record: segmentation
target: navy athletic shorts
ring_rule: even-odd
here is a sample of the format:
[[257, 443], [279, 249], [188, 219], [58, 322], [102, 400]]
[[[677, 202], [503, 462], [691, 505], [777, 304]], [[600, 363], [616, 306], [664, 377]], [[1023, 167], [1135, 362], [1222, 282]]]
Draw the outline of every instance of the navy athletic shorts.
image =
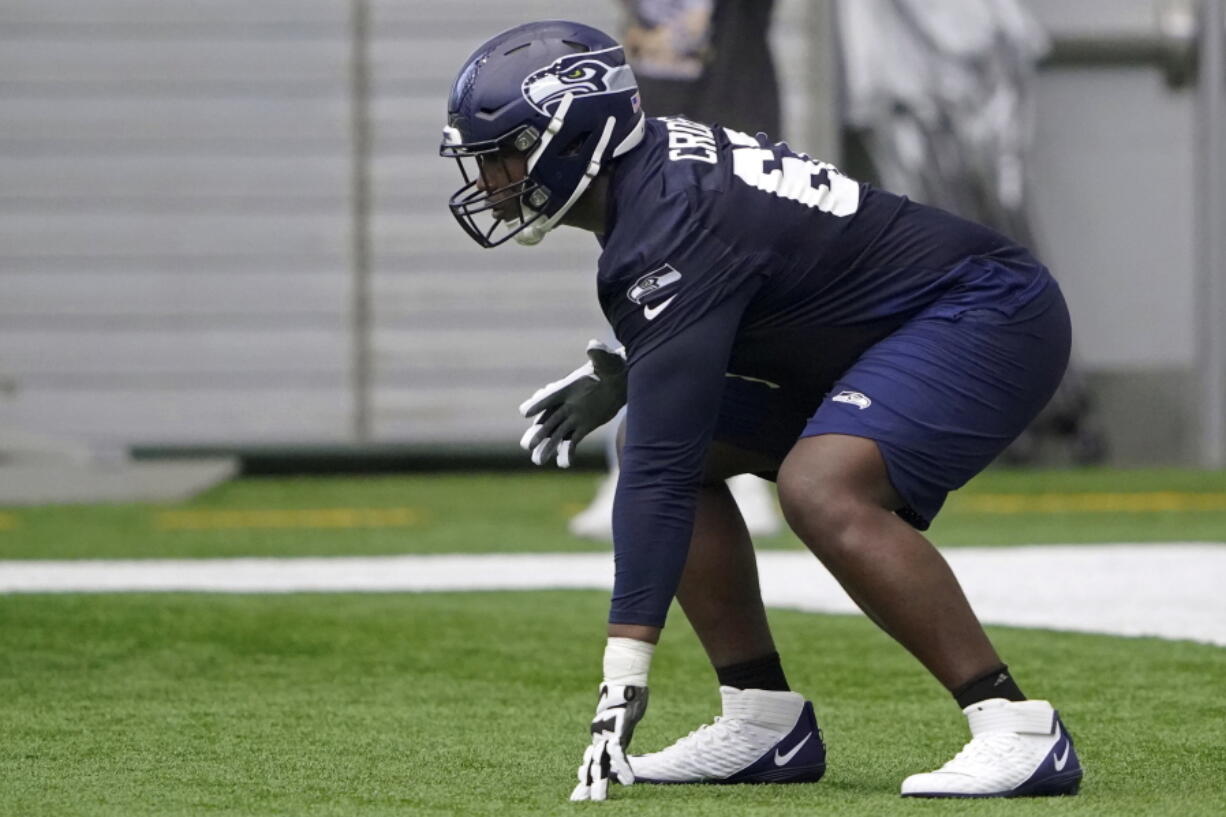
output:
[[1057, 283], [1051, 278], [1021, 305], [963, 309], [951, 316], [947, 303], [938, 302], [865, 351], [838, 379], [811, 417], [801, 413], [800, 407], [789, 405], [779, 392], [759, 383], [728, 377], [715, 438], [732, 445], [769, 454], [781, 460], [798, 438], [833, 433], [869, 438], [877, 442], [893, 485], [906, 504], [898, 513], [917, 528], [927, 530], [951, 490], [959, 488], [988, 465], [1029, 425], [1053, 394], [1067, 367], [1071, 336], [1068, 310]]

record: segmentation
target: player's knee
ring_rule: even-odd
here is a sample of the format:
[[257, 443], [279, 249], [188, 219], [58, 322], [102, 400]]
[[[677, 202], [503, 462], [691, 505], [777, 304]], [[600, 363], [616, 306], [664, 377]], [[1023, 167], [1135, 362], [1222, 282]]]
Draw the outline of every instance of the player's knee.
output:
[[837, 479], [813, 474], [799, 474], [781, 470], [778, 483], [780, 505], [787, 523], [805, 543], [821, 557], [822, 552], [842, 547], [849, 538], [845, 535], [869, 509], [869, 504]]

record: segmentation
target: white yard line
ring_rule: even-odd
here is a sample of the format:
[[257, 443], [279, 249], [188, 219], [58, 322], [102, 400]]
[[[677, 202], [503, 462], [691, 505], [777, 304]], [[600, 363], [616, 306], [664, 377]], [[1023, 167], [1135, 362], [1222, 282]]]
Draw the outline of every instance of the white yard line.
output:
[[[1059, 545], [1012, 548], [953, 548], [943, 551], [981, 618], [988, 623], [1136, 636], [1145, 635], [1226, 644], [1226, 545], [1206, 543]], [[612, 583], [612, 557], [603, 553], [574, 554], [505, 554], [265, 559], [0, 561], [0, 593], [175, 591], [239, 593], [519, 590], [560, 588], [609, 590]], [[818, 612], [855, 613], [853, 603], [813, 557], [801, 552], [762, 551], [757, 555], [764, 598], [769, 606]]]

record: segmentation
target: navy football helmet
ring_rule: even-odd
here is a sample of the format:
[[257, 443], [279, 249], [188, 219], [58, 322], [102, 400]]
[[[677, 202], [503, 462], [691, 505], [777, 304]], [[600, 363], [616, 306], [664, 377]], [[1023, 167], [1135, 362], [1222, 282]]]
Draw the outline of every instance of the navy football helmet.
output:
[[[606, 34], [583, 24], [561, 21], [543, 21], [518, 26], [489, 39], [467, 59], [451, 90], [440, 155], [457, 159], [465, 184], [450, 197], [449, 208], [465, 231], [483, 247], [495, 247], [513, 236], [522, 244], [537, 244], [579, 199], [608, 159], [624, 154], [639, 144], [645, 129], [637, 83], [620, 45]], [[524, 158], [526, 177], [491, 190], [487, 179], [508, 179], [506, 158], [517, 153]], [[490, 166], [500, 161], [503, 173], [489, 173]], [[466, 168], [465, 159], [476, 164]]]

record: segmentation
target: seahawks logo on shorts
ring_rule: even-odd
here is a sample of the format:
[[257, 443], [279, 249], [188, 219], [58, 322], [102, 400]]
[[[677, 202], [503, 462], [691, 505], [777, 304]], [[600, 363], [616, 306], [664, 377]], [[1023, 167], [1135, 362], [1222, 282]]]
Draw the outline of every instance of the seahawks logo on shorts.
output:
[[627, 294], [628, 299], [636, 304], [641, 304], [656, 293], [680, 280], [682, 275], [670, 265], [666, 264], [639, 278], [629, 290]]
[[854, 391], [843, 391], [831, 398], [833, 402], [838, 402], [845, 403], [857, 406], [861, 410], [867, 409], [872, 403], [871, 399], [862, 393]]
[[561, 57], [547, 67], [528, 76], [522, 83], [522, 94], [537, 112], [551, 117], [552, 111], [567, 93], [577, 96], [611, 94], [637, 90], [636, 80], [629, 65], [610, 65], [598, 57], [610, 51], [621, 50], [619, 46], [602, 51], [578, 53]]

